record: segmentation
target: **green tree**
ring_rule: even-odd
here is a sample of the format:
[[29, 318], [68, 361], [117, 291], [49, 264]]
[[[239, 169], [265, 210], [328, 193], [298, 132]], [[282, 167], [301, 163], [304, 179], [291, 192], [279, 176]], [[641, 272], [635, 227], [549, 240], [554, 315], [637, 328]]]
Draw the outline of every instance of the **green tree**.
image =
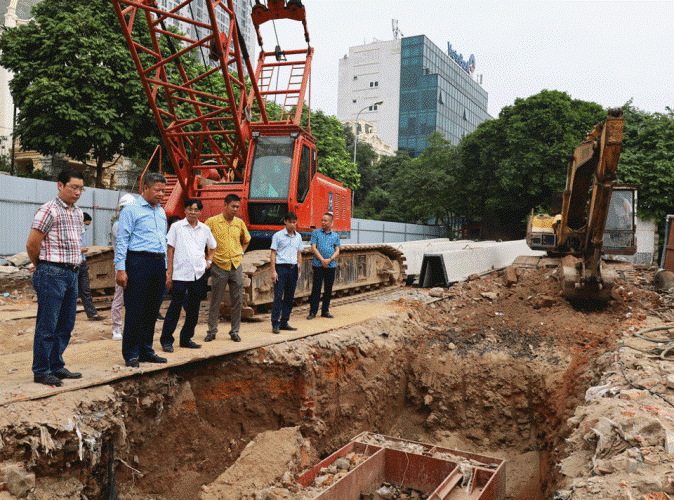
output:
[[625, 123], [622, 151], [618, 168], [618, 174], [621, 182], [638, 184], [638, 199], [637, 210], [640, 217], [646, 220], [654, 220], [662, 231], [666, 215], [674, 213], [674, 196], [671, 191], [674, 184], [674, 111], [668, 107], [666, 113], [647, 113], [634, 108], [629, 101], [623, 108]]
[[[351, 190], [357, 189], [360, 181], [360, 176], [355, 165], [347, 152], [342, 123], [335, 116], [326, 116], [321, 110], [312, 112], [311, 121], [311, 134], [316, 138], [317, 154], [317, 164], [319, 172], [342, 183]], [[302, 119], [304, 126], [306, 126], [306, 119]]]
[[0, 38], [0, 63], [14, 73], [10, 89], [18, 109], [17, 131], [24, 147], [48, 155], [63, 154], [86, 164], [92, 162], [96, 168], [96, 185], [102, 187], [102, 165], [122, 153], [122, 145], [126, 142], [132, 143], [135, 137], [147, 137], [149, 126], [153, 121], [114, 11], [106, 0], [93, 0], [86, 2], [75, 0], [44, 0], [33, 9], [34, 21], [25, 26], [6, 30]]
[[552, 194], [564, 189], [567, 170], [567, 160], [575, 147], [592, 127], [606, 118], [606, 112], [599, 104], [578, 100], [573, 100], [565, 92], [544, 90], [538, 94], [525, 99], [516, 99], [514, 105], [503, 108], [498, 119], [482, 123], [475, 131], [464, 138], [461, 150], [461, 171], [457, 173], [458, 185], [463, 193], [462, 199], [458, 200], [457, 211], [478, 218], [498, 228], [510, 228], [509, 234], [524, 234], [526, 217], [532, 208], [549, 210]]
[[443, 222], [449, 230], [454, 217], [458, 199], [463, 195], [456, 182], [456, 174], [461, 165], [460, 150], [438, 132], [434, 133], [426, 139], [430, 144], [419, 157], [411, 160], [408, 168], [401, 169], [393, 180], [391, 188], [395, 200], [394, 204], [398, 212], [405, 222], [427, 222], [430, 218], [435, 218]]

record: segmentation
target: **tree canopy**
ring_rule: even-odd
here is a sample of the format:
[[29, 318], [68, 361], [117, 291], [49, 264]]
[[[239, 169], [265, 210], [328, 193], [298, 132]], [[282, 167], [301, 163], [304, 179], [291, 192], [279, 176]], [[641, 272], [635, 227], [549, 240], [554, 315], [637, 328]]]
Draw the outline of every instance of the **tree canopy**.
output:
[[476, 130], [464, 138], [461, 145], [461, 171], [459, 175], [465, 202], [461, 208], [464, 213], [496, 227], [520, 227], [523, 235], [527, 215], [532, 210], [549, 212], [552, 194], [564, 190], [567, 171], [567, 160], [575, 147], [592, 127], [606, 118], [606, 112], [599, 104], [573, 99], [564, 92], [545, 90], [526, 99], [516, 99], [514, 105], [503, 108], [497, 119], [480, 124]]
[[0, 38], [0, 63], [14, 73], [10, 89], [18, 109], [17, 130], [24, 147], [48, 155], [62, 154], [85, 163], [93, 161], [97, 168], [97, 186], [102, 186], [102, 165], [122, 152], [122, 144], [132, 142], [135, 131], [146, 130], [152, 121], [137, 75], [113, 10], [107, 1], [45, 0], [33, 9], [34, 21], [25, 26], [6, 30]]
[[668, 107], [666, 113], [647, 113], [634, 108], [630, 102], [623, 106], [625, 120], [625, 129], [623, 139], [623, 150], [621, 154], [618, 172], [621, 182], [638, 184], [638, 194], [637, 211], [640, 217], [646, 220], [653, 220], [662, 228], [666, 215], [674, 213], [674, 196], [671, 189], [674, 184], [674, 111]]

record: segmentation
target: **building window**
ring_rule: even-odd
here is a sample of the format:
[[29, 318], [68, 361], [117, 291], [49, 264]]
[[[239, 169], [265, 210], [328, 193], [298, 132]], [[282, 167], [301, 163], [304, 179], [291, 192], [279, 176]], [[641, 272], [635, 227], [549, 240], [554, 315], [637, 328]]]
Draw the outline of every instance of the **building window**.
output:
[[357, 75], [354, 75], [353, 78], [353, 80], [357, 80], [358, 79]]
[[352, 102], [355, 103], [358, 101], [355, 99], [353, 99]]
[[374, 86], [374, 82], [370, 82], [369, 86], [370, 84], [370, 87], [372, 87]]
[[379, 86], [378, 85], [378, 81], [375, 81], [374, 84], [375, 87]]
[[372, 111], [373, 110], [373, 106], [369, 106], [369, 111]]

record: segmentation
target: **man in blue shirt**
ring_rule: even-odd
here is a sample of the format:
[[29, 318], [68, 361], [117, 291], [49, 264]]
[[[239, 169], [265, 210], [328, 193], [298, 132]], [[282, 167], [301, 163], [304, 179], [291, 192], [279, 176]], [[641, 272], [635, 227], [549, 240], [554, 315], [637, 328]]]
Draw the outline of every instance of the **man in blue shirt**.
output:
[[321, 293], [321, 289], [324, 282], [324, 292], [322, 302], [322, 317], [332, 318], [329, 309], [330, 302], [336, 269], [336, 258], [338, 257], [340, 248], [340, 239], [338, 234], [331, 231], [333, 220], [333, 216], [330, 212], [323, 214], [321, 222], [322, 228], [312, 232], [310, 243], [313, 254], [312, 268], [313, 274], [312, 291], [310, 299], [310, 312], [306, 319], [314, 319], [318, 311]]
[[271, 316], [272, 332], [278, 334], [282, 330], [294, 331], [298, 329], [288, 324], [289, 319], [292, 309], [297, 281], [301, 275], [301, 262], [302, 240], [300, 234], [296, 232], [297, 216], [292, 212], [288, 212], [284, 219], [285, 228], [275, 233], [272, 238], [271, 249], [271, 259], [272, 281], [274, 285], [274, 299]]
[[161, 303], [166, 282], [167, 222], [166, 214], [160, 204], [163, 198], [166, 185], [166, 177], [157, 173], [147, 173], [143, 179], [143, 193], [137, 200], [127, 206], [120, 214], [115, 251], [116, 283], [124, 289], [125, 318], [122, 345], [122, 352], [127, 366], [138, 367], [140, 362], [166, 363], [166, 358], [157, 356], [152, 347], [155, 325]]

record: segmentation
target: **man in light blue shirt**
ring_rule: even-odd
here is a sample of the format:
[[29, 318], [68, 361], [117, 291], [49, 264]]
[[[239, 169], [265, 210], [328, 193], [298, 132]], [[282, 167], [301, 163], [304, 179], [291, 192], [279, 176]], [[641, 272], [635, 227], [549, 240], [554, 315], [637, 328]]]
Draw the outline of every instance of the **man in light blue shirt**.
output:
[[294, 331], [298, 329], [287, 324], [292, 310], [296, 285], [301, 273], [301, 260], [302, 242], [300, 234], [296, 232], [297, 216], [292, 212], [288, 212], [284, 219], [285, 228], [275, 233], [272, 238], [271, 249], [271, 259], [272, 281], [274, 285], [274, 299], [271, 316], [272, 332], [278, 334], [282, 330]]
[[122, 352], [127, 366], [138, 367], [140, 362], [166, 363], [166, 358], [157, 356], [152, 347], [155, 324], [163, 296], [163, 292], [166, 281], [166, 260], [167, 244], [166, 240], [167, 222], [166, 214], [160, 204], [163, 198], [166, 185], [166, 177], [157, 173], [147, 173], [143, 179], [143, 193], [137, 200], [127, 206], [120, 214], [115, 251], [116, 283], [124, 289], [125, 318], [122, 345]]
[[314, 319], [318, 311], [321, 294], [321, 289], [324, 284], [324, 291], [322, 301], [322, 317], [333, 318], [329, 311], [331, 297], [336, 271], [336, 259], [339, 255], [340, 245], [339, 235], [331, 230], [333, 222], [333, 216], [330, 212], [323, 214], [321, 222], [322, 228], [312, 232], [310, 242], [313, 256], [312, 267], [313, 274], [312, 285], [312, 291], [310, 299], [310, 312], [306, 319]]

